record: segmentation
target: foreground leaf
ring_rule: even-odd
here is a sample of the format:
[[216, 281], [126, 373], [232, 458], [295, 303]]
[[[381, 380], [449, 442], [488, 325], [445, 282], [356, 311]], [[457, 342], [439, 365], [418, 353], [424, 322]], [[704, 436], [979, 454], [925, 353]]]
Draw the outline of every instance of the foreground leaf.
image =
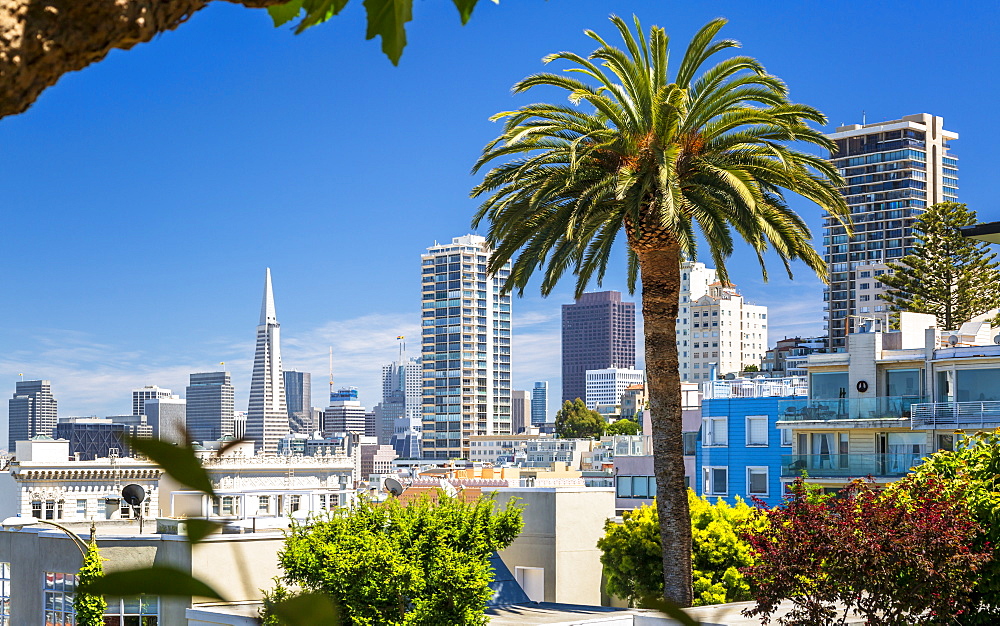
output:
[[686, 626], [701, 626], [701, 623], [687, 614], [677, 605], [662, 598], [648, 597], [640, 600], [640, 607], [645, 608], [654, 609], [663, 613], [675, 620]]
[[191, 488], [205, 493], [214, 496], [214, 491], [210, 480], [200, 461], [196, 456], [193, 448], [186, 446], [179, 446], [159, 440], [133, 438], [129, 437], [128, 441], [133, 448], [156, 463], [169, 475], [180, 483]]
[[363, 0], [367, 13], [367, 25], [366, 38], [371, 39], [379, 35], [382, 40], [382, 51], [389, 57], [393, 64], [397, 65], [406, 44], [405, 23], [412, 20], [412, 0]]
[[340, 624], [339, 612], [328, 596], [316, 593], [308, 593], [291, 597], [281, 601], [274, 605], [271, 610], [281, 621], [287, 624], [297, 625], [314, 624], [333, 625]]
[[172, 567], [155, 566], [141, 569], [115, 572], [95, 579], [89, 583], [83, 583], [77, 588], [77, 592], [95, 595], [128, 596], [136, 596], [142, 594], [185, 597], [198, 596], [220, 600], [224, 600], [223, 596], [203, 582], [195, 578], [188, 573]]
[[201, 542], [205, 537], [222, 528], [221, 523], [211, 521], [203, 519], [187, 519], [185, 522], [189, 542], [193, 544]]
[[303, 0], [292, 0], [284, 4], [268, 7], [267, 10], [273, 21], [276, 28], [296, 18], [299, 14], [303, 4]]

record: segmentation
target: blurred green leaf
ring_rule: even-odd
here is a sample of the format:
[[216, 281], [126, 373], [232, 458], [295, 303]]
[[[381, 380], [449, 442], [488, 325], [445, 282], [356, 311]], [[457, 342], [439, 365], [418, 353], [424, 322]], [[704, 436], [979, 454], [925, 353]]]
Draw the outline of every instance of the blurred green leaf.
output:
[[462, 23], [464, 25], [468, 22], [476, 5], [479, 0], [452, 0], [459, 11]]
[[303, 0], [292, 0], [284, 4], [268, 7], [267, 10], [273, 21], [276, 28], [296, 18], [299, 14], [303, 4]]
[[221, 600], [225, 600], [219, 593], [203, 582], [193, 577], [188, 573], [172, 567], [156, 566], [142, 569], [114, 572], [95, 579], [91, 583], [81, 584], [76, 592], [96, 595], [127, 596], [136, 596], [142, 594], [185, 597], [198, 596]]
[[397, 65], [406, 44], [405, 23], [412, 19], [412, 0], [363, 0], [367, 13], [367, 25], [366, 38], [371, 39], [379, 35], [382, 40], [382, 50], [390, 59], [393, 64]]
[[242, 437], [241, 438], [235, 439], [228, 441], [220, 446], [216, 452], [216, 456], [220, 456], [230, 449], [248, 440]]
[[688, 615], [677, 605], [663, 598], [653, 597], [645, 597], [640, 600], [639, 605], [643, 608], [653, 609], [659, 611], [686, 626], [701, 626], [700, 622]]
[[340, 624], [339, 612], [329, 597], [325, 595], [316, 593], [300, 594], [281, 601], [273, 606], [271, 610], [282, 622], [292, 625], [305, 625], [309, 624], [324, 625], [333, 625]]
[[338, 14], [345, 7], [349, 0], [304, 0], [303, 6], [306, 10], [306, 15], [296, 28], [296, 34], [300, 34], [307, 29], [313, 26], [326, 21]]
[[208, 536], [222, 527], [221, 523], [211, 521], [203, 519], [186, 519], [185, 523], [189, 542], [193, 544], [198, 543]]
[[136, 450], [156, 463], [169, 475], [180, 483], [191, 488], [205, 493], [214, 496], [214, 492], [210, 479], [195, 454], [194, 449], [188, 446], [180, 446], [159, 440], [128, 437], [129, 444]]

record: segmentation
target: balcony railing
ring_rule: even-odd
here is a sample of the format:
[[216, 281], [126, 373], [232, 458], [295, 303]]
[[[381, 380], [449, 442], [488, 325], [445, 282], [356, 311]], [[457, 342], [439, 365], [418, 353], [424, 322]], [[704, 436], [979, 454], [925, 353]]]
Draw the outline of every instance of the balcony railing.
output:
[[926, 401], [927, 397], [907, 396], [889, 396], [875, 398], [811, 399], [783, 400], [778, 401], [778, 419], [784, 421], [808, 421], [884, 419], [910, 418], [912, 405]]
[[863, 478], [869, 475], [876, 477], [900, 477], [906, 475], [912, 467], [921, 463], [927, 452], [908, 452], [904, 453], [858, 454], [781, 455], [781, 477], [798, 477], [805, 471], [812, 478], [832, 477], [837, 478]]
[[921, 403], [914, 404], [911, 409], [911, 428], [915, 429], [934, 428], [994, 428], [1000, 425], [1000, 401], [978, 401], [976, 402], [955, 402]]

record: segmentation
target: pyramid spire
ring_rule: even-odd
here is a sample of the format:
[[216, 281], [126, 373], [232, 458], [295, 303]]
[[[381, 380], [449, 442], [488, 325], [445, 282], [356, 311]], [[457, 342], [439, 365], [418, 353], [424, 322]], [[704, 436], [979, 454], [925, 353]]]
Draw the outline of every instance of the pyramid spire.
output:
[[266, 268], [265, 285], [259, 325], [276, 324], [277, 322], [272, 287], [270, 268]]

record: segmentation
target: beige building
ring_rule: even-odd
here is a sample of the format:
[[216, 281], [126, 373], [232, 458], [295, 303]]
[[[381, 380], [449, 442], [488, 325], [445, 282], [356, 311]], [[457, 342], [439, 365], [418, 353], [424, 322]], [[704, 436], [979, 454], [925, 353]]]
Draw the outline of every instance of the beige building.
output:
[[691, 328], [690, 346], [679, 346], [679, 361], [682, 380], [698, 382], [711, 379], [713, 369], [717, 376], [742, 372], [749, 365], [761, 366], [768, 344], [768, 332], [767, 307], [747, 303], [734, 286], [725, 286], [720, 283], [710, 284], [708, 293], [690, 303]]

